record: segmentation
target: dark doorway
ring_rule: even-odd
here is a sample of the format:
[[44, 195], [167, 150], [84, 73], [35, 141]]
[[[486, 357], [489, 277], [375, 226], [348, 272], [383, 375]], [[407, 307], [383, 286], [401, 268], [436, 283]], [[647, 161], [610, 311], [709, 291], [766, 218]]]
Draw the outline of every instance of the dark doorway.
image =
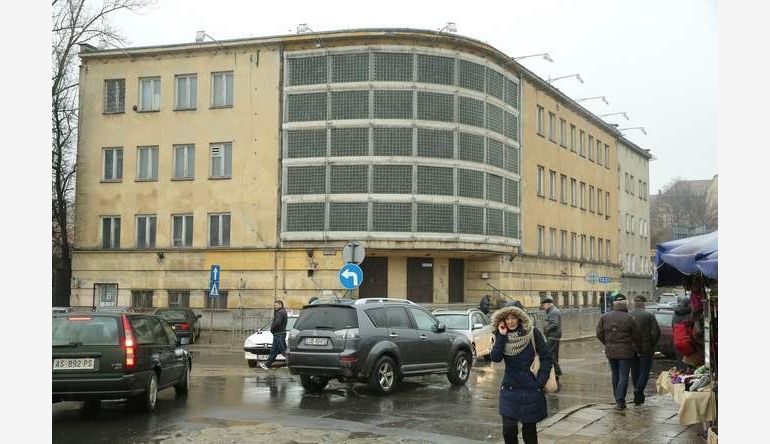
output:
[[363, 272], [363, 281], [360, 286], [358, 293], [360, 298], [383, 298], [388, 297], [387, 287], [388, 261], [387, 257], [366, 257], [360, 265]]
[[449, 303], [460, 303], [464, 302], [464, 260], [460, 259], [449, 259]]
[[407, 258], [407, 299], [415, 302], [428, 303], [433, 302], [433, 258]]

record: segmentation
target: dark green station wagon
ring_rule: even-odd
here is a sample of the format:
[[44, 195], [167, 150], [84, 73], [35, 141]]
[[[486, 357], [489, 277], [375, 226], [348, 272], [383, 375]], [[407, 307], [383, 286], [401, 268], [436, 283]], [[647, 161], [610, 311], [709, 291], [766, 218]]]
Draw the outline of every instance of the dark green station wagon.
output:
[[140, 410], [150, 411], [154, 409], [158, 391], [173, 386], [178, 396], [186, 396], [190, 385], [191, 358], [168, 322], [156, 316], [130, 313], [89, 312], [54, 314], [52, 320], [52, 399], [54, 403], [61, 401], [85, 401], [87, 408], [97, 408], [102, 400], [117, 399], [127, 399]]

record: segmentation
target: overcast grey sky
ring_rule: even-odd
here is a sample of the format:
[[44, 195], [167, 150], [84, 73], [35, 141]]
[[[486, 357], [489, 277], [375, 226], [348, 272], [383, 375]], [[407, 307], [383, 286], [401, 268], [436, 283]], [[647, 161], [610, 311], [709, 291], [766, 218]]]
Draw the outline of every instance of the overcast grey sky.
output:
[[298, 23], [306, 23], [315, 31], [371, 27], [406, 27], [437, 30], [449, 21], [457, 23], [458, 34], [483, 41], [513, 57], [549, 51], [555, 63], [536, 58], [523, 59], [520, 63], [544, 78], [580, 73], [586, 83], [581, 84], [573, 78], [561, 80], [554, 84], [574, 99], [603, 95], [608, 97], [610, 105], [595, 100], [583, 104], [596, 115], [625, 111], [632, 120], [628, 121], [619, 116], [607, 117], [608, 122], [621, 124], [620, 128], [644, 126], [648, 136], [635, 129], [626, 133], [627, 138], [643, 148], [650, 149], [657, 159], [650, 165], [650, 190], [653, 194], [673, 178], [710, 179], [717, 171], [717, 0], [625, 0], [621, 1], [589, 0], [572, 1], [562, 0], [431, 2], [392, 0], [380, 2], [344, 1], [313, 1], [157, 0], [156, 4], [140, 14], [122, 13], [112, 17], [132, 46], [193, 42], [197, 30], [204, 30], [216, 39], [244, 38], [294, 33]]

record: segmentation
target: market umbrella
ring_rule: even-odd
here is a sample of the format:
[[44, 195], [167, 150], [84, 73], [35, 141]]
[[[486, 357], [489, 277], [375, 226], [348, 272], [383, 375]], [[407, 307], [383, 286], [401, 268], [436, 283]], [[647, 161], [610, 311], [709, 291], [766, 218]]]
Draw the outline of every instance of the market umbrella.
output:
[[697, 261], [697, 267], [701, 272], [705, 276], [716, 280], [718, 275], [718, 251], [716, 251]]
[[681, 285], [685, 275], [701, 273], [715, 280], [717, 276], [718, 246], [718, 231], [706, 234], [662, 243], [657, 245], [655, 259], [655, 272], [654, 279], [657, 287]]

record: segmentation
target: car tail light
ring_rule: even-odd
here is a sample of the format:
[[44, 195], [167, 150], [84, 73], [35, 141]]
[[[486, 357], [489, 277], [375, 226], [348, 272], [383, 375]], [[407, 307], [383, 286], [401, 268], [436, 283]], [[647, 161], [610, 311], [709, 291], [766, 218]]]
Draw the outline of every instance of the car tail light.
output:
[[181, 323], [180, 325], [179, 323], [179, 328], [182, 330], [188, 330], [189, 328], [189, 323]]
[[350, 329], [336, 330], [334, 333], [337, 338], [344, 339], [360, 339], [359, 332], [359, 328], [352, 328]]
[[132, 328], [129, 321], [127, 316], [122, 316], [122, 321], [124, 329], [123, 347], [125, 350], [125, 358], [124, 367], [127, 369], [134, 369], [136, 364], [135, 359], [135, 345], [134, 341]]
[[354, 364], [358, 362], [358, 357], [354, 356], [340, 356], [340, 363], [343, 364]]

